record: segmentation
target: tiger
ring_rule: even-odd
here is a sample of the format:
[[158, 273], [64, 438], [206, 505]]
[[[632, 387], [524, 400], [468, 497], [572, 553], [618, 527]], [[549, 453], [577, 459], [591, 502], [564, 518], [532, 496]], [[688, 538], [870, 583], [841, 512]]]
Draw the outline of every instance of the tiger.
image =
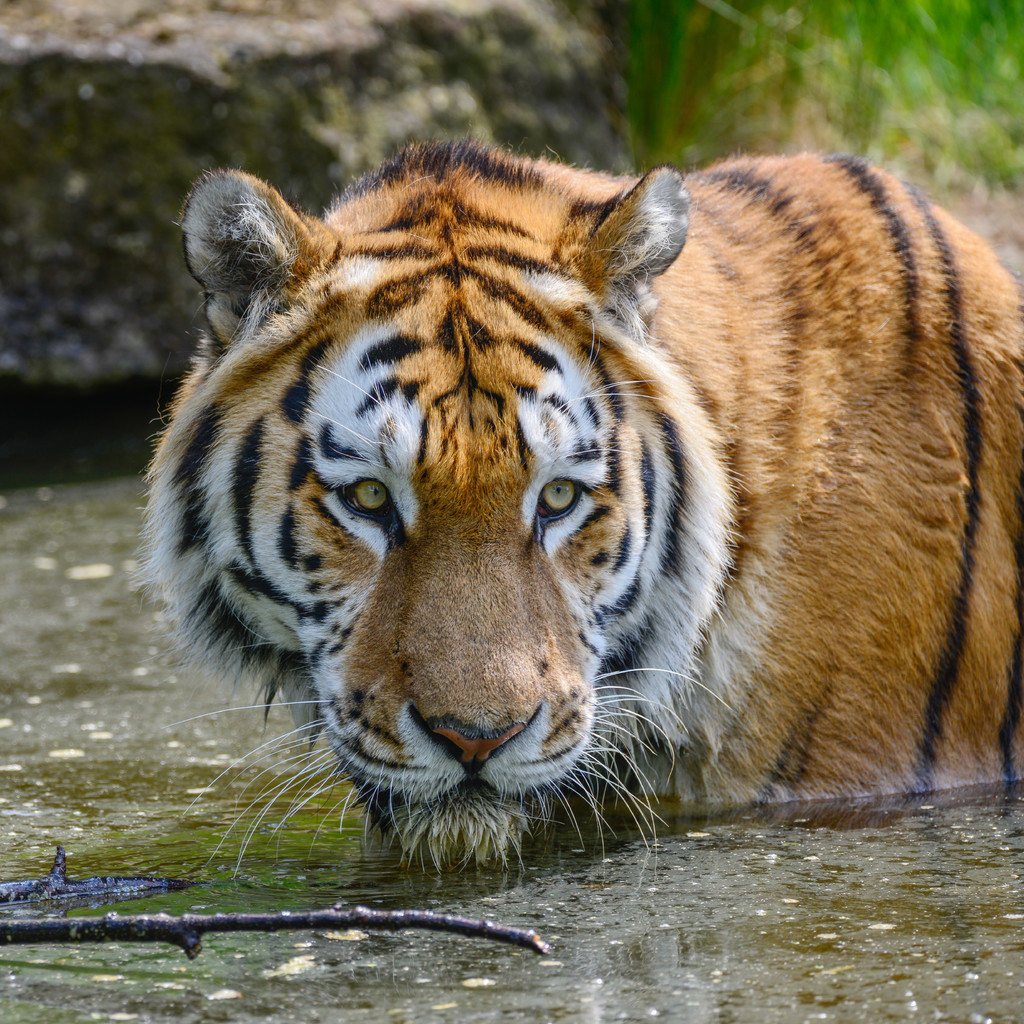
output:
[[568, 166], [469, 141], [412, 144], [348, 186], [320, 218], [295, 207], [270, 185], [237, 169], [206, 172], [191, 189], [181, 217], [186, 265], [204, 292], [206, 329], [168, 415], [148, 473], [145, 568], [184, 652], [213, 675], [254, 681], [268, 705], [278, 696], [292, 708], [296, 727], [325, 738], [331, 774], [346, 779], [368, 825], [415, 858], [446, 866], [507, 861], [562, 803], [583, 797], [595, 811], [632, 798], [712, 810], [1016, 782], [1022, 773], [1022, 620], [1024, 616], [1024, 302], [1020, 285], [990, 248], [914, 187], [852, 155], [739, 156], [688, 174], [668, 164], [628, 178]]

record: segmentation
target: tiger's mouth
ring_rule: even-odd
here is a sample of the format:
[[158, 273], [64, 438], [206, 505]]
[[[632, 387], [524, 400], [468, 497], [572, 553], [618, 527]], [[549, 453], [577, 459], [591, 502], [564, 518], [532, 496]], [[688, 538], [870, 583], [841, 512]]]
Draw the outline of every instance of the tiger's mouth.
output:
[[460, 868], [472, 862], [479, 864], [505, 864], [511, 856], [517, 856], [523, 839], [530, 831], [530, 798], [513, 798], [502, 794], [486, 781], [470, 777], [431, 800], [415, 802], [395, 791], [374, 787], [370, 793], [360, 786], [360, 800], [371, 822], [385, 842], [395, 841], [400, 844], [404, 861], [423, 864], [432, 863], [437, 869]]
[[588, 732], [564, 728], [556, 746], [549, 741], [562, 719], [556, 719], [553, 729], [551, 708], [545, 702], [528, 714], [483, 728], [449, 714], [428, 719], [409, 701], [397, 716], [374, 730], [373, 725], [344, 713], [348, 705], [331, 702], [322, 706], [328, 739], [338, 760], [338, 771], [351, 782], [356, 799], [366, 815], [370, 835], [377, 833], [384, 845], [399, 847], [407, 863], [446, 869], [474, 863], [502, 866], [517, 858], [524, 838], [550, 819], [554, 805], [564, 801], [564, 787], [579, 791], [586, 775], [578, 777], [575, 765], [588, 747]]

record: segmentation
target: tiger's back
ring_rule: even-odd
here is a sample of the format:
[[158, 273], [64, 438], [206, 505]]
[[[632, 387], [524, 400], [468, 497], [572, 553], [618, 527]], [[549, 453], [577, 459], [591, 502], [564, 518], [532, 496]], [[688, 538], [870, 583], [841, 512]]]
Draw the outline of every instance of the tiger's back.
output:
[[222, 673], [255, 676], [267, 690], [309, 703], [375, 824], [441, 860], [501, 854], [546, 802], [574, 791], [638, 789], [713, 804], [915, 790], [1018, 777], [1021, 769], [1022, 456], [1021, 293], [987, 247], [913, 190], [854, 158], [736, 160], [684, 179], [668, 167], [628, 182], [458, 143], [410, 149], [351, 187], [321, 222], [291, 209], [268, 186], [235, 173], [210, 176], [194, 189], [183, 218], [189, 267], [206, 289], [210, 340], [179, 397], [151, 471], [149, 564], [186, 644]]
[[[700, 175], [691, 187], [698, 217], [707, 217], [707, 235], [695, 229], [671, 274], [686, 281], [688, 260], [711, 269], [714, 281], [755, 282], [730, 337], [747, 339], [742, 357], [693, 371], [706, 384], [705, 401], [734, 422], [725, 432], [740, 513], [726, 604], [727, 631], [770, 593], [770, 607], [752, 616], [764, 629], [742, 700], [746, 724], [735, 723], [708, 790], [727, 798], [736, 775], [747, 775], [759, 799], [927, 789], [983, 779], [1017, 779], [1020, 770], [1021, 452], [1021, 292], [987, 246], [914, 190], [854, 158], [737, 161]], [[668, 292], [659, 313], [667, 336], [680, 336], [701, 305], [688, 286], [678, 306]], [[699, 296], [716, 293], [715, 282], [705, 282]]]

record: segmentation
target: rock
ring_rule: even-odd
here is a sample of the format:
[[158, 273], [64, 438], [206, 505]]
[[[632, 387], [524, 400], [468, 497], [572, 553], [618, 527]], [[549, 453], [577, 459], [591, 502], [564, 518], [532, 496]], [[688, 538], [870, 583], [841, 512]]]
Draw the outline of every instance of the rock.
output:
[[621, 83], [593, 1], [564, 5], [554, 0], [136, 0], [21, 0], [0, 8], [0, 381], [89, 387], [134, 377], [174, 376], [184, 368], [198, 328], [199, 294], [183, 267], [176, 218], [192, 179], [211, 166], [239, 166], [265, 177], [306, 208], [319, 209], [353, 176], [371, 167], [407, 140], [468, 134], [574, 162], [619, 170], [628, 160], [615, 113]]

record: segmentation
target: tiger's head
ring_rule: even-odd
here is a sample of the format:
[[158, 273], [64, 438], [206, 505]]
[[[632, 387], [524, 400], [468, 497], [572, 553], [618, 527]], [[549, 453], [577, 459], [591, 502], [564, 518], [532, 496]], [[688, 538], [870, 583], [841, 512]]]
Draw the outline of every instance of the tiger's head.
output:
[[561, 170], [466, 143], [413, 147], [350, 187], [321, 220], [297, 211], [269, 186], [241, 172], [214, 172], [196, 183], [182, 215], [187, 266], [205, 290], [208, 333], [176, 401], [150, 471], [147, 564], [186, 653], [220, 675], [255, 678], [269, 699], [282, 692], [300, 724], [323, 732], [375, 825], [397, 837], [409, 854], [445, 863], [503, 857], [552, 799], [645, 783], [642, 751], [680, 743], [691, 665], [726, 571], [728, 492], [706, 417], [681, 373], [650, 339], [656, 279], [677, 259], [687, 232], [688, 198], [679, 173], [663, 167], [632, 183], [594, 178], [585, 190]]

